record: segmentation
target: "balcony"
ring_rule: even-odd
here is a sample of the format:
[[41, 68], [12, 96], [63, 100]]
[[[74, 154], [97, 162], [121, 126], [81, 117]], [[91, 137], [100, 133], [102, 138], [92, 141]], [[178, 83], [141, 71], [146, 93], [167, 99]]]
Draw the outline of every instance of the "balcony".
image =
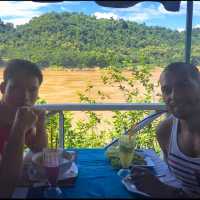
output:
[[[59, 145], [61, 148], [65, 148], [64, 141], [65, 136], [64, 123], [64, 116], [63, 111], [118, 111], [124, 111], [143, 110], [147, 110], [156, 111], [151, 115], [145, 118], [149, 120], [142, 120], [138, 125], [135, 130], [136, 131], [140, 130], [141, 129], [158, 117], [165, 111], [166, 111], [166, 107], [164, 104], [156, 103], [116, 103], [88, 104], [82, 104], [71, 103], [67, 104], [50, 104], [36, 105], [35, 107], [39, 109], [42, 109], [48, 111], [47, 117], [48, 117], [54, 114], [59, 113]], [[159, 113], [157, 114], [155, 116], [155, 113]]]

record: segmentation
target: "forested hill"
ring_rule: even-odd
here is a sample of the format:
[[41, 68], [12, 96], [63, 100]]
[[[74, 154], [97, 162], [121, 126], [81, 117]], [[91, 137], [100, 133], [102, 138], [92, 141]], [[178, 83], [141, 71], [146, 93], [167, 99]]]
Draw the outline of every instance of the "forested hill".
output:
[[[18, 26], [15, 29], [11, 23], [6, 24], [0, 20], [0, 59], [21, 58], [28, 59], [39, 64], [41, 66], [52, 66], [75, 67], [103, 67], [113, 65], [120, 67], [133, 66], [140, 64], [152, 64], [156, 66], [179, 60], [183, 60], [184, 54], [184, 32], [173, 31], [169, 29], [158, 27], [150, 27], [143, 24], [139, 24], [129, 21], [109, 19], [99, 19], [79, 13], [67, 13], [69, 12], [57, 13], [53, 12], [34, 18], [27, 24]], [[200, 63], [200, 29], [194, 29], [193, 36], [193, 61]]]

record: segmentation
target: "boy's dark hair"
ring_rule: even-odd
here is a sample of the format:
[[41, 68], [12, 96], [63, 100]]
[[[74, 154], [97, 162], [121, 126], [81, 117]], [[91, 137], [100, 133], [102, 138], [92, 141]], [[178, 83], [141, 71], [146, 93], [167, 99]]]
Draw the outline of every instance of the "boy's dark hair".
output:
[[6, 67], [3, 74], [3, 78], [6, 83], [9, 79], [11, 79], [17, 74], [21, 72], [25, 72], [28, 75], [37, 77], [39, 79], [39, 83], [41, 84], [43, 80], [43, 76], [41, 71], [37, 65], [29, 61], [21, 59], [14, 59], [7, 62]]
[[191, 77], [195, 79], [199, 79], [199, 75], [200, 75], [198, 68], [193, 64], [191, 64], [183, 62], [176, 62], [169, 64], [163, 71], [164, 73], [169, 72], [173, 72], [178, 74], [178, 73], [180, 74], [182, 72], [187, 72]]

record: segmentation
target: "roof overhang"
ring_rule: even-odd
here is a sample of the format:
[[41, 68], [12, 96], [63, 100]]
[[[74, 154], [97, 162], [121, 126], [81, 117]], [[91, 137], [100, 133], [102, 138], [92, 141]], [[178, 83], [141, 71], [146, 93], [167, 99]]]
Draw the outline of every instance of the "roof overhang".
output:
[[[96, 0], [95, 2], [99, 5], [101, 6], [115, 8], [126, 8], [131, 7], [138, 3], [142, 2], [146, 2], [144, 1], [137, 1], [131, 0], [131, 1], [126, 0], [120, 1], [112, 1]], [[168, 11], [172, 11], [173, 12], [179, 11], [180, 7], [180, 2], [182, 1], [151, 1], [154, 2], [158, 2], [162, 4], [163, 4], [164, 8]]]

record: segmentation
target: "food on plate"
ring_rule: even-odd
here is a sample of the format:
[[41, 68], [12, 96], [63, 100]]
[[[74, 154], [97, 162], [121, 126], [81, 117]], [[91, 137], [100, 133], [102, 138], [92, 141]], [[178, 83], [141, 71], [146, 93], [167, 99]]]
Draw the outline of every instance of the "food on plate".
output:
[[[119, 146], [117, 145], [109, 147], [105, 153], [105, 154], [110, 162], [112, 166], [114, 169], [118, 169], [122, 168], [122, 166], [120, 161], [119, 152]], [[135, 152], [134, 154], [133, 152], [132, 162], [131, 160], [131, 165], [147, 165], [147, 163], [144, 158], [144, 157], [141, 156], [137, 154], [137, 152]]]
[[118, 159], [119, 155], [119, 147], [117, 146], [112, 146], [108, 148], [106, 152], [106, 155], [109, 159], [114, 157], [115, 159], [117, 157]]
[[121, 167], [121, 163], [119, 158], [114, 158], [110, 160], [111, 164], [114, 169], [120, 169]]
[[147, 165], [146, 161], [145, 161], [144, 157], [140, 156], [136, 154], [133, 155], [132, 164], [135, 165]]
[[105, 153], [111, 164], [114, 169], [119, 169], [121, 166], [119, 155], [119, 146], [114, 146], [114, 145], [110, 147], [109, 147]]

